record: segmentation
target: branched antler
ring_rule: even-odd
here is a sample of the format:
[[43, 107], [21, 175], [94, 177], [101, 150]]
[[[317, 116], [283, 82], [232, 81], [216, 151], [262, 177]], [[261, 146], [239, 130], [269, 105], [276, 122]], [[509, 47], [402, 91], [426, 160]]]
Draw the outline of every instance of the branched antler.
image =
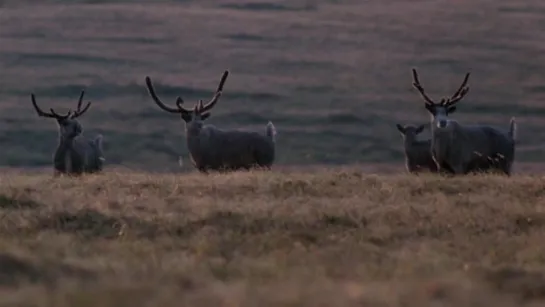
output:
[[83, 90], [82, 90], [79, 98], [76, 112], [73, 113], [71, 117], [73, 119], [74, 119], [81, 116], [82, 115], [88, 110], [91, 104], [91, 102], [87, 102], [86, 106], [82, 109], [81, 109], [83, 101], [83, 99], [85, 91]]
[[468, 73], [466, 73], [465, 77], [462, 83], [456, 92], [448, 99], [446, 101], [445, 105], [447, 106], [451, 106], [462, 99], [468, 92], [470, 87], [466, 86], [470, 75], [469, 71]]
[[226, 80], [229, 74], [229, 70], [225, 70], [223, 74], [217, 89], [212, 99], [205, 105], [199, 108], [201, 112], [204, 112], [209, 110], [213, 108], [214, 106], [218, 101], [222, 94], [223, 88]]
[[229, 72], [226, 70], [223, 74], [217, 89], [214, 95], [210, 101], [204, 106], [202, 99], [194, 106], [193, 110], [184, 108], [182, 105], [185, 101], [179, 96], [176, 100], [176, 108], [169, 107], [163, 103], [157, 95], [153, 87], [152, 82], [148, 75], [145, 80], [147, 88], [150, 95], [154, 101], [159, 107], [165, 111], [172, 113], [190, 113], [194, 111], [201, 114], [213, 108], [218, 101], [221, 96], [224, 85], [228, 76]]
[[146, 80], [145, 78], [147, 88], [150, 95], [156, 104], [162, 109], [167, 112], [174, 113], [190, 113], [191, 111], [184, 108], [180, 105], [184, 102], [183, 101], [181, 97], [178, 97], [176, 102], [177, 108], [173, 108], [168, 106], [163, 103], [157, 95], [155, 91], [150, 77], [146, 75]]
[[428, 104], [435, 104], [433, 100], [427, 96], [423, 87], [421, 86], [416, 69], [413, 68], [412, 70], [413, 76], [413, 86], [420, 92], [421, 96], [425, 99], [427, 105]]
[[32, 92], [31, 96], [31, 100], [34, 107], [38, 115], [42, 117], [53, 118], [59, 120], [65, 119], [71, 116], [71, 111], [70, 111], [65, 115], [61, 115], [57, 113], [51, 108], [49, 113], [43, 111], [38, 105], [36, 101], [35, 95]]
[[82, 110], [81, 107], [84, 94], [83, 90], [80, 95], [76, 112], [68, 111], [67, 114], [63, 115], [58, 114], [52, 107], [49, 113], [43, 111], [38, 105], [35, 96], [32, 92], [31, 97], [32, 103], [38, 115], [42, 117], [53, 118], [59, 120], [61, 120], [69, 118], [74, 119], [82, 115], [90, 108], [91, 102], [88, 102], [86, 106]]
[[185, 102], [184, 101], [180, 96], [178, 96], [176, 101], [176, 105], [178, 109], [178, 113], [189, 113], [192, 111], [187, 109], [186, 109], [181, 105]]
[[416, 69], [412, 68], [413, 78], [413, 85], [420, 93], [425, 100], [426, 100], [426, 104], [430, 104], [434, 105], [434, 104], [446, 106], [446, 107], [454, 105], [455, 103], [459, 101], [467, 94], [469, 90], [469, 86], [466, 86], [470, 75], [469, 71], [466, 75], [462, 83], [456, 92], [449, 98], [443, 98], [439, 103], [435, 103], [425, 92], [424, 88], [421, 86]]

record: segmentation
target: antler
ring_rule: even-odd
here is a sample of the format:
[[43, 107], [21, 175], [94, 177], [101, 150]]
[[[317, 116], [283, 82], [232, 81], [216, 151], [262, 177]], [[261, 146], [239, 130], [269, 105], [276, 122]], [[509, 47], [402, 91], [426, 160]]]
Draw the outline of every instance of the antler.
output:
[[413, 78], [413, 85], [420, 93], [422, 97], [426, 100], [426, 104], [435, 104], [433, 100], [427, 96], [424, 90], [419, 81], [418, 75], [416, 69], [413, 68], [412, 70]]
[[[466, 86], [470, 75], [469, 71], [465, 76], [464, 80], [456, 92], [449, 98], [443, 98], [438, 104], [446, 106], [451, 106], [462, 99], [469, 91], [469, 87]], [[413, 85], [420, 93], [425, 100], [427, 104], [435, 104], [433, 100], [426, 95], [424, 90], [419, 81], [418, 76], [416, 69], [412, 68], [413, 76]]]
[[181, 105], [185, 102], [184, 101], [180, 96], [178, 96], [176, 101], [176, 105], [178, 109], [178, 113], [182, 113], [184, 112], [188, 113], [192, 112], [191, 110], [187, 109], [186, 109]]
[[207, 112], [207, 111], [204, 106], [203, 100], [201, 98], [198, 103], [195, 107], [196, 112], [201, 115], [202, 115]]
[[213, 108], [214, 106], [218, 101], [221, 96], [225, 82], [229, 74], [229, 70], [225, 70], [223, 74], [217, 89], [213, 97], [206, 105], [202, 106], [202, 100], [200, 103], [199, 109], [201, 113], [209, 110]]
[[50, 113], [44, 112], [37, 104], [35, 96], [32, 92], [31, 94], [31, 100], [34, 107], [39, 116], [44, 117], [50, 118], [54, 118], [59, 120], [61, 119], [65, 119], [71, 116], [71, 112], [70, 109], [66, 115], [60, 115], [57, 113], [51, 108], [50, 109]]
[[83, 90], [82, 89], [78, 102], [77, 111], [72, 114], [71, 118], [74, 119], [84, 114], [89, 108], [91, 104], [91, 102], [87, 102], [86, 106], [82, 109], [80, 108], [82, 107], [83, 99], [85, 91]]
[[458, 89], [451, 97], [446, 100], [445, 104], [446, 106], [450, 106], [461, 100], [468, 92], [470, 87], [466, 86], [470, 75], [469, 71], [468, 73], [466, 73], [465, 77], [462, 83]]
[[172, 113], [190, 113], [191, 111], [192, 110], [185, 109], [182, 105], [184, 101], [181, 97], [177, 97], [176, 104], [177, 108], [173, 108], [166, 105], [162, 102], [156, 94], [152, 84], [152, 82], [149, 76], [146, 76], [146, 80], [145, 78], [147, 88], [150, 95], [154, 101], [159, 107], [165, 111]]
[[214, 95], [210, 101], [205, 105], [201, 99], [199, 103], [194, 106], [193, 110], [187, 109], [181, 105], [185, 102], [181, 97], [177, 97], [176, 104], [177, 108], [173, 108], [168, 106], [163, 103], [157, 95], [153, 87], [152, 82], [149, 76], [146, 76], [146, 84], [148, 91], [150, 95], [158, 106], [165, 111], [172, 113], [190, 113], [193, 111], [200, 113], [203, 113], [213, 108], [218, 101], [221, 96], [223, 89], [224, 85], [229, 74], [229, 71], [226, 70], [223, 74], [217, 89]]

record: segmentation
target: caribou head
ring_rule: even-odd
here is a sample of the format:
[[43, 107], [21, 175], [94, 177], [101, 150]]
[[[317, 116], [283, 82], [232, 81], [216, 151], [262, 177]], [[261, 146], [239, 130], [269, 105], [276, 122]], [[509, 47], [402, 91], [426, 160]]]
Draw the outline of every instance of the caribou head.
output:
[[418, 134], [419, 135], [425, 129], [426, 125], [424, 124], [418, 126], [408, 125], [403, 126], [399, 124], [395, 124], [398, 130], [401, 134], [403, 138], [407, 140], [412, 142], [412, 141], [416, 140]]
[[79, 135], [84, 131], [81, 125], [77, 120], [77, 118], [84, 114], [89, 108], [92, 102], [88, 102], [82, 109], [84, 93], [82, 89], [79, 99], [76, 112], [72, 112], [71, 108], [66, 114], [60, 114], [56, 112], [53, 108], [50, 108], [50, 112], [46, 112], [41, 109], [38, 105], [34, 94], [31, 94], [31, 100], [35, 110], [40, 117], [43, 117], [56, 119], [59, 129], [60, 137], [64, 139], [68, 139], [73, 138]]
[[458, 89], [452, 96], [447, 98], [443, 98], [438, 102], [433, 101], [425, 92], [419, 81], [418, 75], [416, 69], [412, 68], [413, 80], [413, 86], [418, 90], [425, 101], [425, 107], [432, 116], [433, 118], [433, 127], [441, 129], [447, 127], [449, 122], [448, 115], [456, 111], [456, 103], [462, 99], [468, 92], [469, 88], [467, 84], [470, 75], [469, 71], [466, 75], [461, 85]]

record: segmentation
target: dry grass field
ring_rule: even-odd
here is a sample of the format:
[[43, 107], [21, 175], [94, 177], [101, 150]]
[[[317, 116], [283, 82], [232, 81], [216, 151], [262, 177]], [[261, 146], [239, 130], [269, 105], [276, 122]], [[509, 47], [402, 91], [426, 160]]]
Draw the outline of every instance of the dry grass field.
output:
[[0, 306], [309, 306], [541, 306], [545, 301], [545, 193], [543, 177], [518, 175], [509, 179], [498, 176], [471, 176], [463, 178], [442, 178], [438, 176], [374, 175], [341, 168], [323, 169], [310, 172], [247, 172], [206, 176], [198, 174], [170, 175], [117, 172], [77, 179], [62, 178], [54, 180], [50, 174], [7, 173], [0, 176]]
[[[0, 267], [0, 306], [68, 307], [219, 306], [457, 306], [543, 306], [545, 302], [545, 132], [545, 2], [541, 0], [163, 0], [0, 0]], [[466, 72], [471, 71], [470, 92], [452, 117], [464, 123], [482, 123], [506, 128], [512, 115], [518, 119], [518, 141], [514, 177], [486, 176], [451, 178], [430, 175], [408, 176], [403, 169], [402, 140], [394, 124], [419, 124], [430, 120], [420, 97], [411, 86], [410, 69], [419, 69], [422, 83], [433, 98], [452, 94]], [[263, 130], [270, 119], [277, 128], [277, 162], [272, 173], [248, 172], [203, 175], [195, 172], [188, 158], [181, 119], [161, 112], [151, 101], [143, 82], [149, 74], [161, 99], [172, 104], [180, 94], [188, 103], [210, 98], [224, 69], [231, 72], [221, 99], [207, 122], [218, 127]], [[81, 120], [87, 137], [100, 133], [105, 137], [106, 173], [82, 178], [52, 178], [50, 164], [58, 133], [54, 122], [36, 116], [30, 104], [30, 92], [34, 92], [40, 105], [62, 111], [73, 108], [82, 88], [93, 105]], [[178, 166], [179, 155], [186, 163]]]

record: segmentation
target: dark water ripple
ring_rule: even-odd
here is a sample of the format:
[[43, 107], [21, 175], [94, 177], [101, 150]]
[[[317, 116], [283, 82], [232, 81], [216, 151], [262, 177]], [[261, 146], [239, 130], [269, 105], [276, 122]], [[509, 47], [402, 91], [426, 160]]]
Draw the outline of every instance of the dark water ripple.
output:
[[290, 5], [280, 4], [272, 2], [261, 2], [257, 3], [233, 3], [221, 4], [220, 7], [239, 10], [252, 11], [262, 11], [272, 13], [276, 12], [291, 11], [298, 12], [303, 11], [303, 12], [317, 10], [317, 6], [315, 4], [297, 5]]

